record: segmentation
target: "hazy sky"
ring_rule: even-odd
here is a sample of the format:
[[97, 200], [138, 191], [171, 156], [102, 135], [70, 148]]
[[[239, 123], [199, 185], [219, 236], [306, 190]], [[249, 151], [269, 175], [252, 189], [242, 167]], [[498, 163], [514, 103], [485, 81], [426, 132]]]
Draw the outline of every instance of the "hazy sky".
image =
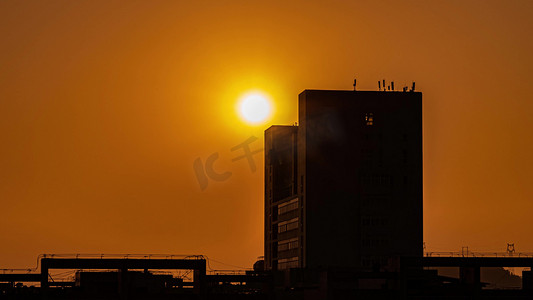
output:
[[[416, 88], [424, 94], [424, 239], [429, 251], [460, 251], [462, 245], [478, 251], [505, 251], [507, 242], [515, 242], [516, 252], [533, 251], [533, 186], [533, 100], [531, 95], [533, 60], [533, 1], [426, 1], [32, 1], [0, 1], [0, 267], [29, 267], [39, 253], [155, 253], [200, 254], [236, 266], [250, 267], [263, 250], [263, 152], [254, 155], [257, 171], [253, 172], [245, 159], [231, 161], [242, 154], [242, 149], [230, 150], [254, 135], [258, 139], [250, 144], [251, 151], [263, 148], [263, 131], [273, 124], [291, 124], [297, 121], [297, 94], [306, 89], [352, 89], [353, 78], [357, 78], [359, 90], [376, 90], [379, 79], [394, 80], [397, 88], [416, 80]], [[260, 90], [270, 95], [276, 105], [270, 122], [253, 127], [242, 122], [234, 109], [238, 97], [249, 90]], [[193, 167], [195, 159], [203, 160], [218, 152], [215, 170], [232, 172], [226, 181], [210, 181], [202, 192]], [[228, 269], [232, 266], [211, 263], [214, 268]]]

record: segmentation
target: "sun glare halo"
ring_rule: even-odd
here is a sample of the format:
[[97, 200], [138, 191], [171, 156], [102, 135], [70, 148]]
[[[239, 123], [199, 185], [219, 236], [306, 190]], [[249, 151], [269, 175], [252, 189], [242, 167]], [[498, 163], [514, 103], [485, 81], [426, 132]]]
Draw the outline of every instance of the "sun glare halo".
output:
[[238, 105], [238, 109], [240, 117], [245, 121], [250, 124], [256, 125], [261, 123], [267, 120], [270, 115], [272, 110], [271, 103], [269, 97], [262, 93], [258, 92], [249, 92], [241, 97]]

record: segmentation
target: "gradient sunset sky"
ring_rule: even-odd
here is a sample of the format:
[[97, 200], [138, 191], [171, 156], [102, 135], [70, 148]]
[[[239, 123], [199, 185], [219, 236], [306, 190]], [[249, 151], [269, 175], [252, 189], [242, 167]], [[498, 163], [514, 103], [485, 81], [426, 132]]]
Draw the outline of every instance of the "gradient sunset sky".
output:
[[[263, 131], [271, 125], [297, 123], [297, 95], [305, 89], [352, 89], [353, 78], [357, 78], [358, 90], [377, 90], [377, 80], [394, 80], [397, 89], [416, 81], [417, 90], [423, 92], [424, 146], [424, 238], [428, 251], [460, 251], [466, 245], [473, 251], [505, 251], [508, 242], [515, 243], [516, 252], [533, 251], [533, 73], [533, 0], [433, 1], [114, 1], [26, 1], [2, 0], [0, 10], [0, 268], [21, 268], [33, 266], [39, 253], [154, 253], [201, 254], [233, 266], [211, 263], [212, 268], [250, 267], [263, 252], [263, 152], [253, 155], [258, 168], [254, 173], [245, 159], [235, 160], [243, 151], [230, 149], [255, 136], [251, 151], [263, 148]], [[235, 106], [240, 96], [254, 89], [269, 95], [274, 105], [273, 117], [265, 123], [249, 125], [240, 120]], [[218, 172], [232, 172], [224, 181], [210, 181], [202, 192], [193, 165], [198, 158], [203, 161], [216, 152], [220, 155], [214, 166]]]

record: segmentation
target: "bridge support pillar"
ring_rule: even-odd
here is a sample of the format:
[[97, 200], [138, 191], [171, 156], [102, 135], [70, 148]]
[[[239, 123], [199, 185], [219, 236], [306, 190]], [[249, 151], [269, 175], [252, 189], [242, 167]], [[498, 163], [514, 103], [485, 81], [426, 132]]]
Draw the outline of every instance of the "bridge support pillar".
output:
[[480, 272], [480, 267], [478, 266], [467, 266], [465, 267], [460, 267], [460, 279], [463, 284], [466, 288], [467, 289], [475, 293], [481, 289]]
[[524, 290], [533, 291], [533, 271], [529, 270], [531, 271], [522, 271], [522, 289]]

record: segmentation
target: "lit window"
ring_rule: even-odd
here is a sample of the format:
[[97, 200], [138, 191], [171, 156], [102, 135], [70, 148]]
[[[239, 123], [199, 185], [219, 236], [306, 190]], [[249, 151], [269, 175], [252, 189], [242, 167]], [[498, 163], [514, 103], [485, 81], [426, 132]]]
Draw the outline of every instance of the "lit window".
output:
[[365, 122], [367, 126], [372, 126], [373, 124], [373, 113], [366, 113], [365, 116]]

